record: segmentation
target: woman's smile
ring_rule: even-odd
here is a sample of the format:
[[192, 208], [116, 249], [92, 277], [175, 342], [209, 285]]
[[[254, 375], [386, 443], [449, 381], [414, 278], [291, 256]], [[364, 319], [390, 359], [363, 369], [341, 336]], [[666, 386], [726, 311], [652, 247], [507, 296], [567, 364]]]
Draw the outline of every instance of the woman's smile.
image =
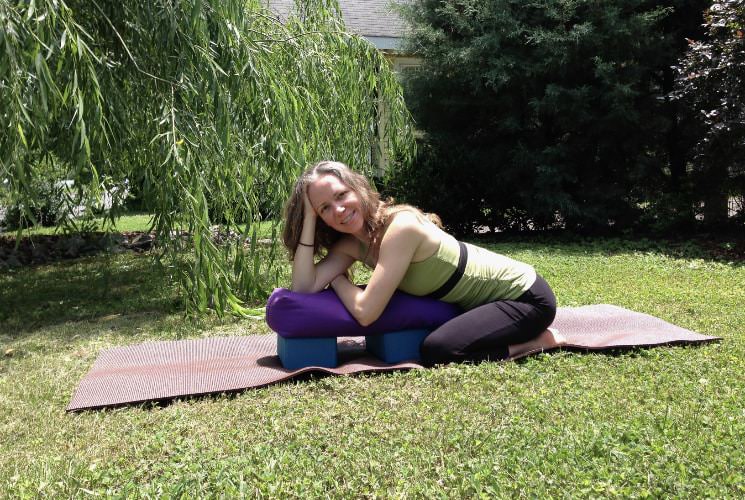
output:
[[358, 216], [362, 213], [360, 199], [356, 192], [350, 188], [334, 175], [324, 175], [311, 182], [307, 189], [308, 198], [320, 218], [330, 227], [340, 232], [355, 234], [361, 231], [364, 225], [363, 217]]
[[341, 222], [343, 224], [348, 224], [352, 218], [356, 213], [356, 211], [352, 210], [351, 210], [348, 215], [347, 214]]

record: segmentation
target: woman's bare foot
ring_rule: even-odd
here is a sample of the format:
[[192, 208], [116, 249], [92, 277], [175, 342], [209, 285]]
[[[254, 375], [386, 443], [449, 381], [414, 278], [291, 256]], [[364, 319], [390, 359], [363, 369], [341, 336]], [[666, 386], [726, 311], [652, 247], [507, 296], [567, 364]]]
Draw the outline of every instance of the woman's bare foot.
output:
[[565, 338], [556, 328], [548, 328], [537, 337], [527, 342], [508, 346], [509, 357], [511, 358], [532, 352], [541, 352], [559, 347], [567, 343]]
[[565, 345], [567, 342], [566, 337], [559, 332], [561, 331], [556, 328], [549, 328], [542, 334], [548, 334], [553, 336], [554, 347], [559, 347]]

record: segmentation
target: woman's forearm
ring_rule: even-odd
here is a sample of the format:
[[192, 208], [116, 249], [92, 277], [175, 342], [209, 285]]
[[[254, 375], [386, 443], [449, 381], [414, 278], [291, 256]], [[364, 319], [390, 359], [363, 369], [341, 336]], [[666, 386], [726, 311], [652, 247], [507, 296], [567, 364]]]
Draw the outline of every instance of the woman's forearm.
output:
[[379, 311], [370, 310], [370, 307], [363, 307], [366, 305], [364, 300], [365, 290], [352, 283], [345, 275], [340, 275], [331, 281], [331, 286], [346, 308], [359, 324], [363, 326], [367, 326], [375, 321], [380, 315]]
[[314, 245], [316, 218], [315, 214], [310, 214], [305, 216], [298, 246], [295, 251], [292, 268], [292, 279], [291, 290], [299, 292], [315, 292], [314, 288], [316, 277], [314, 257]]

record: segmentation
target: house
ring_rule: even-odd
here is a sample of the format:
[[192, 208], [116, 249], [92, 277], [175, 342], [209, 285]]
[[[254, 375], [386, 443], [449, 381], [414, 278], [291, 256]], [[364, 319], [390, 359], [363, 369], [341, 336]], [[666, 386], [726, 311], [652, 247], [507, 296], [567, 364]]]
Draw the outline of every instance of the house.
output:
[[[409, 0], [338, 0], [341, 11], [347, 30], [352, 33], [362, 36], [378, 49], [392, 64], [394, 72], [399, 74], [408, 69], [416, 67], [420, 64], [420, 59], [405, 51], [403, 42], [407, 27], [406, 23], [395, 10], [394, 3], [405, 3]], [[387, 166], [388, 162], [385, 151], [381, 146], [386, 132], [386, 109], [379, 109], [377, 133], [379, 137], [377, 144], [371, 147], [370, 156], [370, 161], [376, 168], [376, 175], [382, 175]], [[268, 8], [277, 15], [280, 20], [286, 19], [295, 6], [295, 0], [264, 0]]]
[[[394, 71], [399, 72], [419, 65], [419, 59], [405, 52], [403, 45], [404, 36], [407, 28], [405, 22], [394, 9], [393, 3], [406, 3], [406, 0], [338, 0], [346, 26], [349, 31], [366, 39], [384, 54], [386, 58], [392, 62]], [[277, 14], [280, 19], [286, 18], [295, 5], [294, 0], [265, 0], [268, 7]]]

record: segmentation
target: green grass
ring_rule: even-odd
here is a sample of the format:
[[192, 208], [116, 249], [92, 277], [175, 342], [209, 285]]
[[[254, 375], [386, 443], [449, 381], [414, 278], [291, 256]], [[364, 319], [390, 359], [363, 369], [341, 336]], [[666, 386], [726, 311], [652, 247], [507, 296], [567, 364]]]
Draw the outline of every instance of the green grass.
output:
[[[112, 230], [116, 232], [145, 232], [152, 229], [153, 218], [152, 214], [143, 213], [127, 214], [117, 219]], [[62, 233], [62, 228], [36, 226], [23, 232], [24, 235], [49, 235]], [[269, 238], [271, 235], [271, 221], [266, 221], [259, 224], [258, 234], [260, 238]], [[101, 217], [92, 221], [94, 230], [102, 230], [104, 221]], [[14, 235], [14, 232], [10, 232], [9, 235]]]
[[12, 497], [114, 495], [141, 497], [165, 496], [370, 497], [607, 497], [741, 497], [745, 492], [745, 333], [745, 265], [709, 260], [690, 246], [684, 252], [656, 244], [607, 240], [581, 243], [501, 243], [491, 248], [534, 264], [553, 286], [563, 307], [608, 302], [660, 317], [684, 327], [725, 338], [723, 342], [695, 347], [654, 348], [614, 354], [559, 353], [536, 356], [520, 362], [453, 365], [427, 370], [347, 377], [312, 378], [232, 395], [183, 400], [164, 407], [144, 405], [68, 415], [64, 411], [75, 387], [103, 348], [152, 340], [269, 333], [263, 321], [213, 318], [185, 319], [180, 312], [177, 291], [167, 283], [168, 269], [159, 269], [145, 256], [128, 254], [98, 257], [0, 273], [0, 346], [13, 352], [0, 358], [0, 490]]
[[[152, 215], [144, 213], [142, 214], [131, 214], [125, 215], [117, 219], [114, 225], [113, 230], [118, 232], [147, 231], [151, 228], [152, 222]], [[60, 234], [64, 231], [60, 228], [52, 227], [35, 226], [23, 232], [22, 234], [31, 236], [38, 235], [45, 235]], [[101, 218], [97, 218], [92, 221], [94, 230], [101, 230], [105, 221]], [[8, 233], [14, 235], [14, 231]]]

